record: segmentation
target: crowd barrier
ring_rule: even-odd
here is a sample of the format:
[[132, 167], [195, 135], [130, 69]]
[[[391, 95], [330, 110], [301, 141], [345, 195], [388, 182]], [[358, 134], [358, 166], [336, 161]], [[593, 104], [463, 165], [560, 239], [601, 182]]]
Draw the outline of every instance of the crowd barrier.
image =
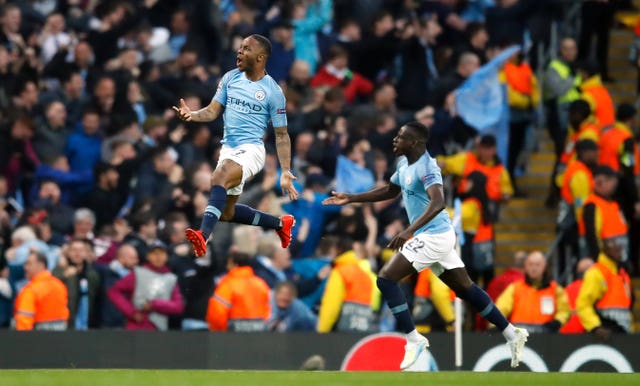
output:
[[[306, 334], [302, 333], [274, 334], [265, 333], [243, 334], [196, 332], [133, 332], [129, 331], [45, 332], [20, 333], [12, 331], [0, 331], [0, 368], [125, 368], [148, 369], [259, 369], [278, 370], [299, 369], [307, 358], [317, 354], [325, 358], [325, 370], [396, 370], [401, 359], [404, 340], [399, 334]], [[605, 344], [595, 341], [593, 336], [531, 335], [525, 351], [522, 365], [517, 369], [524, 371], [588, 371], [631, 372], [640, 370], [640, 335], [615, 336]], [[500, 371], [509, 369], [509, 351], [500, 334], [478, 334], [468, 333], [463, 335], [463, 362], [461, 370], [487, 371]], [[454, 370], [454, 334], [429, 333], [431, 370]]]

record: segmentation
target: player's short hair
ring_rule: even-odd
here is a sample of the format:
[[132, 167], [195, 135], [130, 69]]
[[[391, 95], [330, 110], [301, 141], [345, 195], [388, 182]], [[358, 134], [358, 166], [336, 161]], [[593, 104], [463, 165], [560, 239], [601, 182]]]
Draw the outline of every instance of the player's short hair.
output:
[[83, 220], [87, 220], [92, 223], [95, 227], [96, 219], [96, 217], [94, 213], [91, 209], [87, 208], [78, 208], [74, 213], [74, 222], [82, 221]]
[[268, 38], [262, 35], [258, 34], [254, 34], [250, 35], [250, 37], [257, 41], [260, 46], [267, 56], [267, 57], [271, 56], [272, 51], [272, 47], [271, 43]]
[[425, 143], [429, 140], [430, 136], [430, 128], [429, 128], [423, 124], [417, 121], [413, 121], [405, 124], [405, 127], [409, 128], [415, 135]]
[[579, 114], [584, 117], [588, 117], [591, 113], [591, 108], [588, 102], [582, 99], [578, 99], [570, 103], [569, 108], [569, 113], [572, 114]]
[[636, 115], [637, 111], [635, 107], [631, 104], [627, 103], [621, 103], [618, 107], [616, 113], [616, 120], [623, 122], [627, 121], [631, 119]]
[[105, 162], [100, 162], [95, 165], [93, 170], [94, 172], [94, 178], [96, 182], [99, 180], [100, 176], [101, 176], [112, 170], [117, 171], [116, 167], [115, 166]]

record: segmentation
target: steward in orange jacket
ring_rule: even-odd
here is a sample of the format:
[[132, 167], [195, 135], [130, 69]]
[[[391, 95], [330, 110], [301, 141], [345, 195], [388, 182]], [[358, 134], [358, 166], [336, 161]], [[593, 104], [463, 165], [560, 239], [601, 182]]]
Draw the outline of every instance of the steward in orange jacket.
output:
[[594, 115], [597, 120], [600, 127], [604, 128], [614, 124], [615, 120], [615, 111], [613, 102], [609, 92], [606, 87], [602, 84], [601, 78], [596, 63], [585, 62], [578, 70], [583, 81], [580, 87], [582, 94], [582, 98], [588, 102]]
[[24, 265], [25, 276], [30, 281], [19, 293], [15, 302], [15, 330], [50, 330], [59, 331], [67, 329], [67, 321], [69, 317], [68, 300], [68, 295], [66, 287], [60, 280], [54, 277], [47, 269], [47, 258], [40, 253], [32, 252], [28, 257]]
[[617, 173], [608, 166], [598, 166], [594, 171], [594, 191], [585, 201], [582, 218], [579, 222], [579, 231], [581, 238], [582, 257], [594, 258], [600, 255], [603, 240], [612, 239], [619, 243], [623, 251], [624, 260], [628, 255], [628, 229], [626, 221], [617, 202], [613, 200], [613, 195], [616, 189], [618, 181]]
[[562, 287], [550, 278], [546, 269], [547, 265], [544, 255], [540, 252], [532, 252], [526, 259], [524, 268], [525, 272], [525, 278], [509, 285], [496, 301], [496, 306], [513, 324], [525, 327], [530, 331], [537, 333], [550, 332], [557, 332], [570, 316], [570, 310], [566, 293]]
[[582, 286], [576, 302], [576, 311], [585, 329], [596, 334], [600, 339], [607, 339], [612, 332], [627, 333], [631, 332], [633, 327], [631, 310], [632, 298], [632, 288], [629, 276], [620, 265], [623, 257], [621, 245], [611, 238], [603, 241], [603, 247], [596, 264], [589, 269], [585, 274]]
[[228, 273], [222, 278], [209, 302], [206, 318], [211, 330], [216, 331], [247, 332], [266, 331], [266, 323], [270, 316], [270, 290], [265, 281], [254, 274], [253, 269], [249, 267], [250, 257], [244, 253], [235, 252], [230, 254], [227, 263]]
[[564, 150], [560, 158], [560, 164], [564, 167], [576, 157], [575, 148], [576, 143], [580, 140], [589, 139], [599, 144], [599, 138], [601, 130], [599, 125], [595, 122], [591, 116], [591, 110], [587, 102], [583, 100], [576, 100], [569, 105], [569, 119], [570, 125]]

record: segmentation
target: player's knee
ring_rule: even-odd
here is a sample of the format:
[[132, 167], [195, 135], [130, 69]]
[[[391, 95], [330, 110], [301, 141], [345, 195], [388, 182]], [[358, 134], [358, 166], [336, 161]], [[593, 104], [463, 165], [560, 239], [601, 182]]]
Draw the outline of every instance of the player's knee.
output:
[[380, 286], [380, 282], [381, 278], [383, 281], [393, 281], [393, 279], [386, 268], [387, 267], [383, 267], [378, 273], [378, 277], [377, 282], [379, 288]]
[[231, 210], [226, 210], [222, 212], [220, 219], [221, 221], [226, 222], [230, 222], [233, 220], [234, 214], [235, 214], [233, 209], [229, 209]]

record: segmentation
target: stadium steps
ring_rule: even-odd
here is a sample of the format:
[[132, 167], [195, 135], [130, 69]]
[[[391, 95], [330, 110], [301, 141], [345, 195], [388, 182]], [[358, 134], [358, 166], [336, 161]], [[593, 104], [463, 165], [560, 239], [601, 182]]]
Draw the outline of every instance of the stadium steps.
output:
[[544, 203], [548, 190], [551, 173], [554, 164], [553, 143], [545, 132], [541, 137], [537, 151], [531, 154], [528, 162], [526, 174], [518, 178], [518, 186], [527, 194], [527, 198], [515, 198], [501, 208], [500, 220], [496, 227], [496, 267], [498, 272], [511, 265], [513, 254], [520, 250], [530, 251], [537, 250], [546, 251], [555, 237], [555, 211], [546, 209]]

